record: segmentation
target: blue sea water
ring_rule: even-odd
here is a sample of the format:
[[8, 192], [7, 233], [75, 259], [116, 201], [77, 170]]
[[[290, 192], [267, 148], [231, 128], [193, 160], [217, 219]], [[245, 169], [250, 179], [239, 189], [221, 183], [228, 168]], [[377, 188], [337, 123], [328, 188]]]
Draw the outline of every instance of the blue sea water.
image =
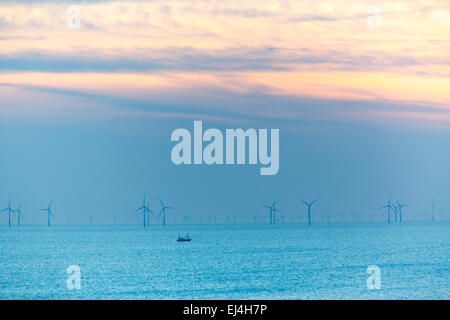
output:
[[[450, 221], [434, 222], [414, 222], [392, 225], [381, 223], [342, 223], [307, 226], [298, 224], [262, 225], [193, 225], [153, 226], [146, 228], [138, 226], [44, 226], [0, 227], [0, 299], [448, 299], [450, 274]], [[81, 270], [81, 290], [69, 290], [66, 285], [67, 269], [71, 265], [79, 265]], [[377, 265], [381, 271], [381, 289], [369, 290], [366, 285], [367, 269], [370, 265]], [[189, 232], [194, 241], [188, 243], [176, 243], [178, 234]]]

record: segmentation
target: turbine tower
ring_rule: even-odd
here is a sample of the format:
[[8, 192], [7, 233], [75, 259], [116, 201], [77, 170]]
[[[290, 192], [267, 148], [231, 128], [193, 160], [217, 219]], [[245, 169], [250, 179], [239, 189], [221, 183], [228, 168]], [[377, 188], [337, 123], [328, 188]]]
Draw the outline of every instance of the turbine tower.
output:
[[6, 211], [8, 211], [8, 225], [10, 229], [11, 226], [11, 213], [14, 213], [14, 211], [11, 207], [11, 197], [9, 200], [8, 207], [2, 210], [0, 213], [2, 213]]
[[146, 205], [146, 198], [144, 194], [144, 200], [143, 198], [142, 206], [135, 210], [135, 214], [136, 212], [140, 212], [137, 214], [143, 213], [143, 226], [146, 227], [146, 219], [147, 209], [148, 209]]
[[312, 205], [316, 203], [316, 202], [320, 200], [318, 199], [314, 200], [310, 202], [305, 201], [304, 199], [300, 198], [301, 201], [307, 206], [308, 210], [308, 225], [311, 225], [311, 209]]
[[22, 215], [21, 209], [22, 203], [20, 203], [20, 204], [16, 210], [15, 211], [17, 214], [18, 223], [17, 224], [18, 226], [22, 225], [20, 223]]
[[166, 207], [160, 197], [160, 199], [161, 209], [159, 213], [158, 217], [162, 215], [161, 214], [163, 215], [163, 226], [166, 226], [166, 209], [176, 209], [173, 207], [167, 206]]
[[398, 209], [399, 209], [397, 205], [393, 204], [392, 207], [393, 207], [394, 215], [394, 219], [395, 223], [397, 223]]
[[397, 202], [397, 206], [396, 208], [398, 209], [399, 213], [399, 222], [402, 223], [402, 208], [407, 207], [409, 206], [407, 205], [402, 204], [398, 201], [395, 202]]
[[388, 212], [388, 224], [390, 224], [390, 221], [391, 211], [393, 208], [392, 201], [392, 197], [389, 197], [388, 201], [386, 205], [381, 207], [380, 209], [382, 209], [387, 208]]
[[49, 217], [54, 216], [51, 210], [51, 208], [53, 201], [51, 201], [47, 209], [43, 209], [39, 210], [42, 212], [43, 211], [48, 212], [46, 213], [48, 216], [48, 226], [52, 225], [51, 224], [51, 218]]
[[276, 222], [276, 213], [282, 213], [276, 207], [276, 205], [277, 201], [273, 201], [271, 205], [270, 206], [264, 205], [262, 206], [264, 207], [268, 209], [269, 209], [270, 213], [270, 224], [275, 224]]

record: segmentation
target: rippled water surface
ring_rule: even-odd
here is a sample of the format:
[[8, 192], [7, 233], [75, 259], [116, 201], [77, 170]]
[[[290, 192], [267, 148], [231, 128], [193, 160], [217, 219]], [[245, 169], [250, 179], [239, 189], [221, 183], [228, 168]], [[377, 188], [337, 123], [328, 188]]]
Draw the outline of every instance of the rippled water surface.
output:
[[[449, 299], [450, 267], [450, 222], [446, 222], [410, 223], [391, 225], [378, 223], [332, 224], [315, 225], [309, 228], [303, 225], [202, 225], [152, 226], [145, 229], [141, 226], [46, 226], [0, 227], [0, 299]], [[68, 290], [66, 268], [71, 265], [79, 265], [81, 269], [81, 290]], [[372, 264], [381, 268], [381, 290], [368, 290], [366, 270]], [[193, 239], [191, 243], [176, 243], [177, 235], [188, 231]]]

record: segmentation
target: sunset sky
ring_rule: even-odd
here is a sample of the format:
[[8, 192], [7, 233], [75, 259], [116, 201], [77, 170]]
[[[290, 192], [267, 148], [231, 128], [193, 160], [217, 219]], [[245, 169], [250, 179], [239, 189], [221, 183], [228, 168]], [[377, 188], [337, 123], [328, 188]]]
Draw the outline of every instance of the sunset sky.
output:
[[[412, 204], [410, 210], [417, 218], [427, 213], [433, 196], [441, 200], [438, 210], [449, 212], [450, 150], [450, 5], [447, 0], [417, 1], [209, 1], [60, 1], [19, 0], [0, 2], [0, 206], [6, 206], [9, 197], [28, 204], [30, 222], [41, 223], [35, 209], [53, 199], [59, 207], [61, 223], [70, 215], [84, 221], [83, 201], [98, 212], [102, 210], [100, 221], [106, 223], [111, 212], [123, 217], [136, 206], [145, 192], [156, 201], [159, 195], [179, 208], [178, 216], [236, 215], [252, 217], [264, 213], [260, 204], [278, 199], [287, 216], [302, 216], [304, 209], [298, 200], [300, 194], [307, 198], [323, 198], [319, 214], [383, 214], [377, 209], [390, 194]], [[230, 128], [280, 128], [280, 173], [275, 177], [261, 178], [253, 168], [179, 168], [170, 163], [170, 132], [179, 127], [192, 128], [192, 120], [203, 120], [209, 127]], [[80, 11], [80, 28], [69, 28], [70, 22], [70, 4]]]

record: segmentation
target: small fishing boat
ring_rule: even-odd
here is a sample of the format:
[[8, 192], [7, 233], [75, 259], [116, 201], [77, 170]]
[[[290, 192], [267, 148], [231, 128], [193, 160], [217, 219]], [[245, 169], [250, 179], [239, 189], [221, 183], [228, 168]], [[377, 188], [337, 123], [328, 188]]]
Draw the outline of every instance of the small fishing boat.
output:
[[178, 236], [177, 242], [190, 242], [192, 240], [189, 235], [190, 234], [186, 234], [186, 235], [187, 236], [183, 237], [179, 235]]

